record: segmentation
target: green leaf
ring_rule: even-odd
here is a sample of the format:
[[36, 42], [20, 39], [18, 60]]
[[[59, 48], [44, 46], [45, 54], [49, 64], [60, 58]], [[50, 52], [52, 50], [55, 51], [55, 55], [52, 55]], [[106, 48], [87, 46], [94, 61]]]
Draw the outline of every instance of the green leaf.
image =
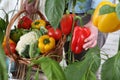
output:
[[101, 79], [104, 80], [120, 80], [120, 50], [116, 55], [112, 57], [105, 61], [105, 62], [102, 66]]
[[34, 1], [35, 0], [28, 0], [28, 3], [30, 3]]
[[0, 80], [7, 80], [8, 79], [7, 70], [6, 64], [5, 61], [5, 57], [4, 52], [1, 45], [3, 44], [0, 44]]
[[0, 80], [7, 80], [8, 78], [7, 69], [5, 59], [6, 56], [3, 54], [5, 54], [2, 47], [2, 43], [4, 38], [6, 27], [7, 25], [4, 19], [0, 18]]
[[6, 12], [5, 18], [6, 22], [6, 27], [7, 29], [7, 25], [9, 24], [9, 16]]
[[120, 21], [120, 3], [118, 4], [117, 4], [116, 8], [116, 12], [119, 19]]
[[94, 73], [91, 71], [90, 71], [86, 79], [87, 80], [97, 80], [96, 77], [95, 73]]
[[5, 30], [6, 30], [7, 25], [4, 19], [0, 18], [0, 29]]
[[51, 25], [55, 28], [57, 28], [62, 17], [64, 12], [65, 6], [65, 0], [46, 0], [45, 9], [45, 13], [47, 17], [47, 18]]
[[87, 11], [87, 15], [88, 14], [92, 15], [94, 13], [94, 9], [91, 9]]
[[85, 2], [87, 0], [77, 0], [80, 2]]
[[3, 9], [0, 9], [1, 10], [5, 13], [5, 17], [4, 15], [3, 20], [0, 16], [0, 20], [1, 18], [4, 22], [5, 20], [5, 25], [4, 23], [5, 29], [4, 27], [5, 31], [9, 22], [9, 17], [8, 13], [6, 13], [7, 12]]
[[0, 41], [1, 46], [4, 38], [5, 32], [2, 32], [4, 31], [0, 29], [0, 38], [1, 36]]
[[38, 47], [38, 43], [37, 42], [35, 43], [31, 43], [29, 49], [29, 54], [30, 58], [34, 58], [40, 56], [40, 52]]
[[77, 0], [73, 0], [73, 7], [75, 7]]
[[47, 76], [48, 80], [66, 80], [65, 75], [61, 67], [57, 61], [56, 63], [56, 61], [51, 59], [51, 58], [46, 57], [42, 57], [37, 60], [33, 61], [35, 64], [39, 64], [42, 70], [46, 76]]
[[30, 80], [30, 78], [31, 74], [30, 74], [32, 70], [32, 68], [31, 63], [29, 66], [28, 64], [28, 69], [26, 73], [26, 80]]
[[67, 80], [96, 80], [95, 74], [98, 69], [100, 65], [100, 51], [101, 50], [97, 49], [97, 47], [94, 48], [89, 50], [86, 54], [84, 60], [76, 62], [72, 64], [68, 65], [68, 66], [65, 70], [65, 72]]
[[39, 80], [39, 69], [37, 69], [37, 71], [35, 75], [35, 80]]
[[100, 15], [106, 14], [110, 13], [115, 12], [115, 7], [113, 7], [109, 5], [105, 5], [101, 7], [100, 10]]

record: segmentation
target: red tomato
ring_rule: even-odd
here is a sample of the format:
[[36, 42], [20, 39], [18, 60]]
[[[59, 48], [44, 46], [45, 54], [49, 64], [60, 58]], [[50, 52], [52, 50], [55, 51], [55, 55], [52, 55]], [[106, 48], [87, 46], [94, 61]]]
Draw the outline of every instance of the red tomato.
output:
[[60, 29], [58, 27], [56, 30], [53, 28], [49, 28], [48, 31], [48, 35], [52, 37], [56, 40], [58, 40], [62, 37], [62, 33]]
[[[11, 44], [10, 42], [10, 49], [12, 53], [16, 53], [15, 47], [16, 49], [16, 44], [12, 42]], [[3, 45], [3, 48], [6, 55], [10, 55], [10, 53], [6, 45]]]
[[55, 33], [56, 38], [54, 39], [58, 40], [62, 37], [62, 33], [60, 29], [57, 28], [55, 32]]
[[[10, 39], [9, 40], [9, 44], [10, 50], [12, 53], [16, 53], [15, 47], [16, 49], [16, 43]], [[10, 55], [10, 53], [8, 49], [8, 46], [6, 46], [6, 37], [4, 37], [4, 39], [2, 43], [2, 46], [4, 51], [6, 55]]]
[[51, 28], [52, 26], [51, 25], [47, 25], [46, 28], [47, 30]]

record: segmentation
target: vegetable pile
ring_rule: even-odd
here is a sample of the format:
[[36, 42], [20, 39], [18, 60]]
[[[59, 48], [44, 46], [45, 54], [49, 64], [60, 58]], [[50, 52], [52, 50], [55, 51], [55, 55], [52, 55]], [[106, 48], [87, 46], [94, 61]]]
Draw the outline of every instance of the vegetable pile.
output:
[[[59, 28], [55, 30], [52, 26], [49, 25], [46, 25], [46, 21], [41, 19], [35, 20], [34, 21], [29, 18], [30, 17], [24, 16], [18, 21], [17, 27], [16, 25], [15, 28], [11, 30], [10, 35], [10, 41], [9, 39], [10, 47], [10, 51], [13, 53], [19, 54], [22, 57], [29, 58], [33, 58], [49, 52], [55, 48], [55, 46], [60, 38], [62, 37], [62, 33], [60, 29]], [[10, 54], [8, 50], [7, 49], [6, 42], [5, 38], [2, 45], [6, 54], [7, 55], [9, 56]], [[47, 27], [49, 26], [49, 28]]]
[[[88, 37], [90, 35], [90, 31], [89, 28], [83, 28], [79, 26], [77, 26], [74, 22], [75, 22], [73, 18], [77, 16], [73, 14], [64, 14], [62, 18], [61, 17], [60, 25], [56, 28], [53, 27], [49, 24], [48, 26], [46, 21], [42, 19], [34, 20], [34, 21], [29, 18], [30, 17], [24, 16], [18, 21], [17, 27], [16, 25], [15, 28], [11, 30], [10, 35], [10, 49], [12, 53], [14, 53], [18, 54], [22, 57], [29, 58], [33, 58], [42, 55], [44, 55], [50, 52], [50, 51], [55, 49], [58, 42], [62, 37], [64, 35], [68, 36], [68, 35], [72, 34], [73, 29], [74, 30], [73, 35], [71, 38], [71, 51], [76, 54], [79, 54], [83, 49], [84, 39]], [[5, 40], [3, 42], [3, 46], [4, 50], [7, 55], [10, 55], [9, 52], [6, 47]], [[74, 23], [74, 25], [72, 24]]]

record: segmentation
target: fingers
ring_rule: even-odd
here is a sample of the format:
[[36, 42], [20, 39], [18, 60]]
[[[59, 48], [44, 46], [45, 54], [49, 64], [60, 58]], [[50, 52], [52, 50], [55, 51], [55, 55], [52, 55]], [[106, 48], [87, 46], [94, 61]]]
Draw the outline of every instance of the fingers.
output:
[[89, 36], [89, 37], [85, 39], [85, 45], [84, 43], [83, 47], [86, 51], [89, 47], [90, 48], [95, 47], [97, 43], [97, 36], [93, 35]]
[[97, 40], [95, 40], [91, 46], [88, 47], [91, 48], [92, 48], [96, 46], [97, 42]]
[[93, 41], [91, 41], [84, 44], [83, 47], [86, 51], [88, 48], [92, 48], [96, 46], [97, 42], [97, 40]]

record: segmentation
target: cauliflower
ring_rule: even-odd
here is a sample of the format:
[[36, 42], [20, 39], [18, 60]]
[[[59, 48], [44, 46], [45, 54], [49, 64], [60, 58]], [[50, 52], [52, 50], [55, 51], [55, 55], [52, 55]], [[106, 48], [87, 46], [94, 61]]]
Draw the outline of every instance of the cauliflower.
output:
[[21, 53], [25, 51], [27, 45], [30, 45], [36, 43], [39, 37], [39, 36], [36, 31], [32, 31], [30, 32], [29, 32], [20, 37], [20, 39], [17, 44], [16, 49], [19, 55], [23, 54]]

